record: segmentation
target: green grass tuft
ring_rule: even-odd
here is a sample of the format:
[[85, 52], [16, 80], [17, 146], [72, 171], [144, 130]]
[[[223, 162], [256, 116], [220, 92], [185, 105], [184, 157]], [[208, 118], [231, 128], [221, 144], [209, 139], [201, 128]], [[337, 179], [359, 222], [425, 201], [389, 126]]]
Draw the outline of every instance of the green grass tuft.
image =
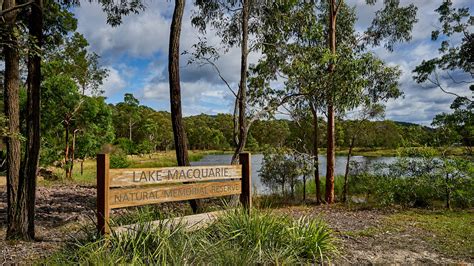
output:
[[[138, 228], [120, 235], [113, 233], [107, 238], [100, 237], [90, 232], [96, 232], [91, 228], [87, 228], [81, 238], [71, 241], [68, 246], [44, 262], [46, 264], [136, 264], [167, 264], [178, 265], [191, 264], [230, 265], [267, 264], [292, 264], [321, 263], [326, 262], [337, 253], [335, 242], [331, 232], [323, 222], [306, 218], [302, 218], [296, 221], [286, 216], [277, 215], [268, 211], [252, 210], [250, 214], [242, 209], [229, 211], [207, 227], [190, 232], [182, 223], [170, 224], [164, 221], [157, 226], [152, 226], [146, 222], [140, 222]], [[147, 216], [140, 214], [143, 218]]]

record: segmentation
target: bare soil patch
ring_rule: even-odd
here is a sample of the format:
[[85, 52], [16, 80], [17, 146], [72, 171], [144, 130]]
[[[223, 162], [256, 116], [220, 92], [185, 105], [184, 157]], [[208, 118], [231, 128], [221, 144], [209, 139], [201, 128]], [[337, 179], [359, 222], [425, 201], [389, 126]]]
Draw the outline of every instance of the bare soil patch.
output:
[[388, 218], [401, 210], [393, 209], [388, 210], [370, 209], [356, 209], [352, 210], [346, 207], [339, 205], [335, 205], [330, 207], [326, 205], [309, 206], [282, 208], [278, 210], [297, 218], [303, 216], [318, 217], [327, 223], [333, 230], [336, 234], [341, 244], [341, 256], [334, 261], [338, 264], [439, 264], [459, 264], [474, 263], [474, 255], [470, 257], [460, 258], [453, 257], [439, 252], [429, 243], [424, 240], [430, 233], [415, 226], [408, 225], [402, 226], [396, 226], [392, 224]]

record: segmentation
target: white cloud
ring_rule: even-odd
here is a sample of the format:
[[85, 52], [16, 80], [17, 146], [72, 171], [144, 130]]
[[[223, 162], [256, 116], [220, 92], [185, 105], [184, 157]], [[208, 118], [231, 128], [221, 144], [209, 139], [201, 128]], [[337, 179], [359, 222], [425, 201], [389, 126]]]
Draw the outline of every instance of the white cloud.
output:
[[[137, 15], [132, 15], [124, 18], [122, 25], [114, 28], [106, 24], [106, 18], [98, 4], [84, 2], [81, 7], [74, 10], [79, 20], [79, 31], [83, 33], [91, 44], [91, 49], [101, 55], [105, 63], [109, 65], [110, 73], [104, 85], [107, 96], [122, 93], [128, 85], [133, 84], [138, 97], [155, 107], [169, 111], [169, 87], [167, 79], [167, 58], [170, 22], [174, 4], [168, 1], [152, 1], [147, 4], [147, 10]], [[423, 0], [401, 0], [402, 5], [413, 3], [419, 8], [417, 17], [419, 21], [412, 30], [413, 40], [406, 44], [396, 44], [394, 52], [390, 53], [382, 47], [373, 48], [375, 53], [391, 65], [398, 65], [403, 72], [400, 81], [400, 85], [405, 94], [405, 98], [391, 101], [387, 104], [387, 118], [397, 120], [429, 124], [436, 113], [448, 110], [453, 97], [428, 84], [418, 85], [412, 78], [412, 71], [422, 60], [436, 56], [438, 45], [430, 41], [431, 32], [438, 23], [438, 16], [434, 11], [439, 5], [441, 1]], [[186, 65], [188, 57], [182, 55], [180, 63], [183, 105], [183, 112], [187, 115], [205, 113], [231, 112], [233, 97], [211, 66]], [[233, 48], [221, 57], [217, 64], [222, 74], [235, 90], [240, 77], [240, 48]], [[191, 25], [191, 11], [194, 7], [188, 1], [183, 19], [183, 27], [181, 37], [181, 51], [190, 50], [193, 44], [198, 41], [199, 32]], [[374, 12], [382, 6], [383, 0], [378, 0], [376, 6], [367, 6], [364, 0], [348, 0], [349, 5], [356, 5], [359, 19], [356, 26], [359, 31], [367, 28], [374, 16]], [[211, 29], [206, 35], [208, 42], [219, 47], [220, 39]], [[455, 92], [462, 93], [462, 88], [444, 81], [443, 85]], [[255, 63], [260, 57], [260, 53], [250, 53], [249, 63]], [[456, 0], [454, 6], [472, 5], [469, 0]]]
[[124, 80], [122, 76], [118, 70], [112, 67], [106, 67], [109, 71], [108, 76], [104, 81], [102, 88], [104, 91], [104, 95], [107, 96], [111, 96], [120, 92], [127, 86], [127, 82]]

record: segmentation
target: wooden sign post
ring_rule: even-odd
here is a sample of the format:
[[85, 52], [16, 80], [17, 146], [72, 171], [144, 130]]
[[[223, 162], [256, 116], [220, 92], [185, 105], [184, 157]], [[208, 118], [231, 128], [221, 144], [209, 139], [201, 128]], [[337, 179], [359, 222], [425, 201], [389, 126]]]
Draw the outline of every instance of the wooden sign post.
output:
[[101, 234], [106, 234], [110, 233], [109, 221], [111, 209], [167, 202], [235, 195], [240, 195], [240, 200], [244, 208], [251, 209], [251, 158], [250, 153], [242, 153], [239, 158], [241, 163], [237, 165], [203, 166], [153, 168], [123, 169], [110, 169], [109, 154], [97, 154], [97, 209], [98, 229]]

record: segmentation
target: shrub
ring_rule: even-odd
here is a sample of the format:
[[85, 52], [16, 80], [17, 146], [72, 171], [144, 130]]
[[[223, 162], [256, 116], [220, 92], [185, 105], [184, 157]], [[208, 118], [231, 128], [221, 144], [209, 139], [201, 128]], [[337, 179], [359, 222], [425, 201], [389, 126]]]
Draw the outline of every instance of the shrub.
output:
[[335, 242], [331, 232], [323, 222], [306, 218], [302, 218], [296, 221], [286, 216], [281, 216], [265, 211], [253, 210], [250, 214], [242, 209], [229, 211], [220, 217], [208, 227], [189, 232], [183, 224], [170, 224], [164, 221], [155, 226], [142, 222], [133, 231], [129, 231], [120, 235], [113, 233], [107, 238], [103, 238], [91, 233], [95, 229], [87, 228], [81, 240], [74, 240], [64, 249], [47, 260], [45, 264], [120, 264], [167, 264], [178, 265], [201, 264], [212, 265], [287, 264], [323, 263], [336, 253]]
[[110, 168], [125, 168], [129, 167], [131, 163], [130, 162], [128, 159], [126, 154], [120, 151], [116, 151], [110, 155]]
[[375, 164], [372, 171], [366, 169], [361, 171], [355, 171], [350, 180], [350, 192], [353, 194], [364, 194], [378, 204], [383, 205], [398, 204], [407, 207], [429, 207], [440, 203], [448, 207], [454, 206], [466, 208], [474, 205], [474, 166], [472, 162], [460, 159], [419, 157], [420, 158], [400, 158], [395, 162], [391, 164]]

